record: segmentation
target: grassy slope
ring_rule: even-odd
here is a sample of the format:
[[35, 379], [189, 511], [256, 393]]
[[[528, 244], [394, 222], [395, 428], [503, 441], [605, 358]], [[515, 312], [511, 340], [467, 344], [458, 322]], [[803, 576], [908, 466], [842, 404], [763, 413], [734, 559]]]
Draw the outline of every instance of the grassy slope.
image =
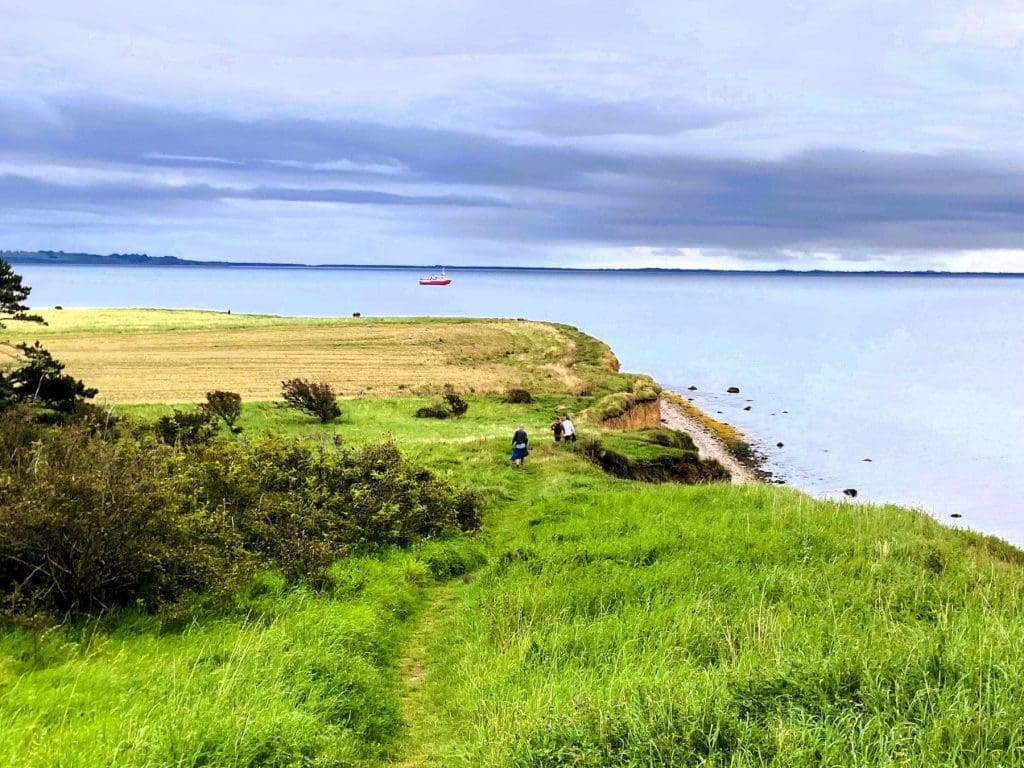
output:
[[[1021, 765], [1024, 751], [1024, 554], [996, 541], [946, 528], [920, 514], [890, 507], [821, 502], [777, 487], [673, 487], [611, 480], [575, 455], [543, 440], [551, 410], [590, 402], [552, 394], [531, 406], [513, 406], [477, 396], [463, 420], [440, 422], [411, 419], [416, 399], [350, 400], [347, 422], [336, 428], [352, 443], [392, 433], [419, 461], [487, 493], [490, 503], [485, 531], [473, 541], [433, 542], [417, 550], [342, 563], [332, 593], [280, 592], [271, 579], [240, 598], [237, 612], [174, 629], [145, 619], [110, 618], [95, 630], [54, 630], [38, 638], [9, 628], [0, 637], [0, 765], [456, 765], [475, 766], [734, 765]], [[264, 426], [292, 433], [321, 432], [311, 420], [256, 403], [243, 416], [249, 432]], [[536, 443], [524, 471], [507, 467], [510, 429], [526, 421]]]

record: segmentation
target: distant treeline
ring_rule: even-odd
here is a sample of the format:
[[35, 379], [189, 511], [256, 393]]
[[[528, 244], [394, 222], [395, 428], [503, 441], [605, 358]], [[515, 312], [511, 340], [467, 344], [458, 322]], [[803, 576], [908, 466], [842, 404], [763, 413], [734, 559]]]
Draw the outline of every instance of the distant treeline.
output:
[[17, 263], [52, 263], [75, 264], [104, 265], [146, 265], [150, 264], [159, 265], [199, 264], [171, 256], [164, 256], [156, 257], [145, 254], [131, 253], [116, 253], [104, 255], [75, 252], [53, 251], [0, 251], [0, 257], [12, 264]]
[[[320, 264], [182, 259], [174, 256], [152, 256], [132, 253], [126, 254], [115, 253], [106, 255], [58, 251], [0, 251], [0, 258], [14, 264], [57, 264], [103, 266], [164, 266], [261, 268], [280, 269], [393, 270], [426, 271], [440, 269], [445, 265], [376, 264]], [[722, 275], [862, 277], [881, 276], [982, 277], [1024, 277], [1024, 273], [1006, 272], [901, 271], [887, 270], [855, 271], [831, 270], [760, 270], [680, 269], [656, 267], [588, 268], [584, 267], [485, 265], [447, 265], [463, 272], [524, 272], [569, 273], [661, 274]]]

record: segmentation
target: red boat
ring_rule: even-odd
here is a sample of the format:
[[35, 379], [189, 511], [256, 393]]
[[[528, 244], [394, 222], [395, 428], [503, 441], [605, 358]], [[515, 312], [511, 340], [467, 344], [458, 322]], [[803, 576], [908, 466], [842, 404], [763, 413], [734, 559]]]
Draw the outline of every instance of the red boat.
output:
[[432, 275], [428, 278], [419, 278], [419, 285], [431, 285], [442, 286], [449, 285], [452, 281], [452, 279], [447, 277], [443, 269], [440, 276]]

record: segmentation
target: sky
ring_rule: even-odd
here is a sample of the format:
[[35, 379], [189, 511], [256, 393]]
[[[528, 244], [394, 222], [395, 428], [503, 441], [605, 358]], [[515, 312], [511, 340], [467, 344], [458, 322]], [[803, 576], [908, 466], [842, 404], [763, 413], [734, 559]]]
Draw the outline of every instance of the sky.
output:
[[550, 266], [1024, 271], [1024, 0], [796, 0], [481, 2], [395, 0], [196, 2], [0, 0], [0, 249], [136, 252], [196, 259], [309, 263], [489, 264]]

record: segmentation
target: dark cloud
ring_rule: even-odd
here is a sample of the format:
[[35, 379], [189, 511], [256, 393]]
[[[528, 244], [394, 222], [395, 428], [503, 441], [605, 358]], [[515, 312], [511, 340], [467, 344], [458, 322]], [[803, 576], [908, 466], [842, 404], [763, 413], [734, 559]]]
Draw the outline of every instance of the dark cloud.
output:
[[[1024, 247], [1024, 173], [978, 157], [840, 152], [806, 153], [775, 161], [645, 155], [521, 143], [473, 133], [409, 126], [267, 118], [247, 120], [171, 112], [124, 105], [72, 105], [61, 108], [58, 120], [27, 125], [16, 114], [0, 114], [0, 149], [7, 158], [57, 161], [72, 165], [192, 169], [232, 175], [230, 184], [60, 186], [10, 176], [0, 179], [0, 203], [6, 207], [153, 206], [184, 200], [251, 199], [410, 207], [431, 206], [454, 212], [444, 218], [396, 213], [423, 230], [442, 226], [451, 237], [467, 235], [512, 242], [619, 244], [658, 247], [717, 247], [752, 252], [767, 248], [854, 247], [869, 249]], [[373, 184], [374, 190], [349, 188], [345, 183]], [[287, 184], [275, 179], [284, 167], [290, 176]]]

